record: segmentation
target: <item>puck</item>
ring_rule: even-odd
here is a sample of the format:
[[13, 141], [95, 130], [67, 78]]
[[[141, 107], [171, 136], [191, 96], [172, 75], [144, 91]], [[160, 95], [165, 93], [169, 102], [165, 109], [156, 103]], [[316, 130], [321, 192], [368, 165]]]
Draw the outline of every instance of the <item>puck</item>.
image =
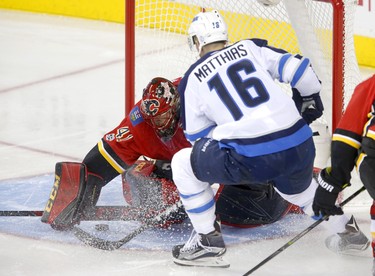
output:
[[95, 229], [98, 231], [108, 231], [109, 229], [109, 225], [105, 224], [97, 224], [96, 226], [95, 224]]

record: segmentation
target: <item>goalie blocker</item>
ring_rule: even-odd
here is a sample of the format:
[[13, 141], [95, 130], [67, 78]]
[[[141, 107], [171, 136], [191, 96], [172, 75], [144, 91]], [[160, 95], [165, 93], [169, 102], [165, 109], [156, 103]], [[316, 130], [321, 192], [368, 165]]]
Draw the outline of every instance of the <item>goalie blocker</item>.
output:
[[[94, 209], [104, 182], [97, 176], [88, 173], [84, 164], [71, 162], [61, 162], [56, 164], [55, 173], [55, 181], [42, 217], [42, 222], [50, 224], [55, 230], [68, 230], [89, 216], [92, 221]], [[221, 220], [222, 224], [246, 228], [272, 223], [278, 220], [290, 211], [299, 211], [296, 207], [283, 199], [275, 191], [271, 185], [220, 185], [216, 195], [217, 206], [216, 211]], [[155, 216], [167, 207], [179, 201], [179, 194], [171, 178], [171, 173], [169, 163], [160, 161], [155, 162], [149, 161], [137, 161], [122, 177], [123, 193], [125, 200], [130, 206], [137, 208], [148, 218]], [[187, 216], [181, 207], [177, 212], [172, 213], [160, 227], [167, 227], [173, 223], [181, 223]]]

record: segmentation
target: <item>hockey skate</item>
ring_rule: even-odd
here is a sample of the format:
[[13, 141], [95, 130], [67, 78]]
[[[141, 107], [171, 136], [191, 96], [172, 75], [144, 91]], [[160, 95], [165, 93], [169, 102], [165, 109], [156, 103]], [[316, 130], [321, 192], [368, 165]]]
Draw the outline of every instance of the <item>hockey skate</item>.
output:
[[346, 228], [345, 232], [335, 234], [328, 237], [325, 242], [327, 248], [336, 253], [341, 254], [347, 254], [360, 252], [366, 250], [370, 244], [369, 240], [359, 228], [353, 215], [344, 228]]
[[192, 266], [215, 267], [219, 267], [226, 268], [230, 266], [230, 264], [223, 260], [221, 256], [226, 252], [225, 244], [220, 230], [220, 225], [215, 221], [215, 228], [216, 230], [207, 234], [200, 234], [193, 231], [188, 241], [183, 245], [178, 245], [173, 247], [172, 252], [173, 258], [175, 263], [179, 265]]

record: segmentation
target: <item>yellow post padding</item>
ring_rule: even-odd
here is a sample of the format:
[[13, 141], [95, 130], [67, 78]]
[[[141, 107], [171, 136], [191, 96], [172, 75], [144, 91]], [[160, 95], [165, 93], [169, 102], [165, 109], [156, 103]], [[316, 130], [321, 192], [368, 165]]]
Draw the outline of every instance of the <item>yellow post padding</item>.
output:
[[360, 65], [370, 67], [374, 67], [375, 69], [375, 38], [371, 38], [357, 35], [354, 35], [354, 40], [355, 50], [359, 66]]
[[[0, 8], [20, 10], [70, 16], [121, 23], [125, 23], [125, 0], [0, 0]], [[135, 24], [151, 28], [160, 28], [158, 19], [163, 14], [155, 14], [160, 6], [166, 7], [169, 5], [179, 5], [185, 9], [191, 9], [194, 15], [199, 12], [199, 7], [187, 5], [172, 1], [160, 1], [156, 4], [148, 0], [138, 0], [139, 8], [136, 9], [137, 15], [142, 14], [142, 18], [148, 18], [148, 20], [143, 19], [141, 23], [139, 20]], [[359, 34], [354, 36], [355, 49], [359, 66], [375, 67], [375, 38], [359, 36]], [[167, 22], [171, 22], [171, 26], [162, 26], [163, 29], [181, 33], [185, 33], [190, 23], [191, 19], [184, 18], [177, 14], [172, 14]], [[236, 15], [244, 17], [242, 22], [249, 22], [250, 26], [252, 19], [245, 15]], [[232, 42], [241, 38], [251, 36], [251, 34], [243, 34], [242, 37], [231, 37]], [[290, 28], [287, 24], [274, 22], [278, 24], [277, 28]], [[232, 22], [228, 22], [229, 33], [231, 33], [231, 28], [236, 28]], [[273, 44], [272, 38], [270, 38], [268, 43]], [[265, 32], [264, 37], [270, 37]], [[178, 22], [178, 27], [174, 22]], [[281, 48], [288, 49], [280, 45]], [[140, 19], [140, 16], [135, 17]]]
[[77, 17], [123, 23], [125, 22], [125, 0], [0, 0], [0, 8], [20, 10], [35, 12], [61, 15]]

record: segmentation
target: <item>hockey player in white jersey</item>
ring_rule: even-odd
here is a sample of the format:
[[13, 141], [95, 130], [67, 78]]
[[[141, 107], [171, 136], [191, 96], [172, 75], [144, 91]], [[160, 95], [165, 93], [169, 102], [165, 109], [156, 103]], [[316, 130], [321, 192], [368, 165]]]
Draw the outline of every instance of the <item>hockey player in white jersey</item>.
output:
[[[267, 41], [259, 39], [242, 40], [227, 47], [228, 37], [227, 26], [220, 14], [215, 11], [199, 13], [193, 20], [188, 31], [191, 48], [195, 47], [200, 57], [186, 72], [178, 88], [181, 99], [181, 118], [185, 135], [194, 147], [181, 150], [174, 155], [172, 162], [173, 179], [177, 187], [186, 211], [192, 223], [194, 230], [188, 242], [174, 247], [172, 253], [175, 263], [183, 265], [229, 267], [221, 257], [227, 250], [221, 233], [220, 224], [216, 221], [214, 195], [209, 185], [213, 183], [231, 184], [272, 182], [275, 188], [286, 200], [303, 208], [305, 213], [313, 215], [312, 204], [317, 184], [312, 177], [315, 149], [309, 124], [322, 115], [323, 107], [319, 94], [322, 85], [313, 70], [308, 58], [296, 57], [285, 51], [268, 46]], [[336, 233], [345, 232], [345, 227], [349, 220], [347, 216], [337, 216], [328, 221]], [[351, 249], [364, 250], [368, 245], [368, 240], [359, 229], [357, 234], [362, 237]], [[275, 83], [275, 79], [291, 85], [295, 102]]]

